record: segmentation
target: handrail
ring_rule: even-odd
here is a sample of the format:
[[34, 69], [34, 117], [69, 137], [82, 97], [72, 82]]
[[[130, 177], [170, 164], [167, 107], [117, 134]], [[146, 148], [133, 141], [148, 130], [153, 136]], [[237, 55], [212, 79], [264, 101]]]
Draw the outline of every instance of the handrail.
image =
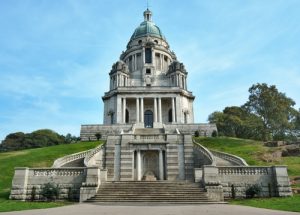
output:
[[57, 168], [61, 167], [66, 164], [76, 160], [81, 159], [85, 157], [89, 154], [89, 152], [93, 150], [94, 149], [89, 149], [91, 150], [88, 150], [76, 153], [59, 158], [55, 160], [52, 166], [52, 168]]
[[86, 167], [90, 167], [89, 161], [90, 163], [90, 161], [95, 155], [96, 154], [105, 148], [104, 147], [105, 144], [102, 144], [98, 146], [97, 147], [91, 150], [90, 151], [88, 155], [86, 156], [85, 156], [84, 160], [84, 164]]
[[249, 166], [246, 161], [242, 158], [235, 155], [234, 155], [227, 153], [214, 150], [211, 150], [212, 154], [217, 157], [219, 157], [225, 160], [235, 164], [239, 166]]
[[194, 145], [194, 147], [198, 150], [204, 155], [211, 161], [211, 164], [209, 165], [216, 165], [216, 161], [213, 154], [205, 147], [199, 143], [197, 142], [193, 139], [192, 138]]

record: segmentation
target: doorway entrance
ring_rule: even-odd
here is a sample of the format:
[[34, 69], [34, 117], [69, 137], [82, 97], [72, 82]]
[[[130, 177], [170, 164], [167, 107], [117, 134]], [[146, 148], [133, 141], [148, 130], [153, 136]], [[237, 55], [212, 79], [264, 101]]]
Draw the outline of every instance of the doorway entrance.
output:
[[144, 114], [144, 124], [145, 128], [153, 128], [153, 112], [150, 110], [146, 110]]
[[147, 151], [144, 153], [143, 160], [143, 175], [142, 180], [155, 180], [159, 179], [159, 164], [158, 151]]

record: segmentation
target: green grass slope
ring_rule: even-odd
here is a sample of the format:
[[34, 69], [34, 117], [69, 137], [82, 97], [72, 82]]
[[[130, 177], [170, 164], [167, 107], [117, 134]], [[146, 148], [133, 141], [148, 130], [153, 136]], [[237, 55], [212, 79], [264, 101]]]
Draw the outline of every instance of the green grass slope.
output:
[[[194, 139], [201, 144], [209, 149], [220, 151], [236, 155], [241, 157], [245, 159], [249, 165], [265, 166], [274, 165], [288, 165], [288, 172], [290, 177], [293, 178], [300, 175], [300, 157], [298, 156], [284, 157], [276, 156], [276, 152], [280, 151], [280, 148], [272, 148], [263, 146], [263, 143], [258, 141], [233, 138], [226, 137], [210, 138], [199, 137]], [[233, 204], [243, 205], [278, 210], [300, 212], [300, 195], [294, 195], [293, 197], [281, 198], [266, 198], [252, 199], [234, 200], [229, 203]]]
[[80, 143], [70, 144], [66, 144], [48, 147], [32, 149], [17, 151], [10, 152], [0, 153], [0, 212], [7, 211], [16, 210], [20, 210], [38, 208], [53, 207], [58, 206], [64, 203], [38, 203], [20, 202], [8, 200], [10, 189], [15, 167], [50, 167], [56, 159], [67, 155], [83, 151], [94, 148], [100, 144], [100, 142], [82, 142]]
[[280, 157], [276, 156], [276, 152], [281, 150], [280, 148], [270, 147], [265, 147], [262, 142], [252, 140], [248, 140], [235, 138], [223, 137], [214, 138], [206, 137], [208, 138], [199, 137], [194, 139], [201, 144], [209, 149], [220, 151], [236, 155], [241, 157], [246, 160], [249, 165], [265, 166], [276, 165], [288, 165], [288, 172], [290, 177], [300, 176], [300, 157], [298, 156], [284, 157]]

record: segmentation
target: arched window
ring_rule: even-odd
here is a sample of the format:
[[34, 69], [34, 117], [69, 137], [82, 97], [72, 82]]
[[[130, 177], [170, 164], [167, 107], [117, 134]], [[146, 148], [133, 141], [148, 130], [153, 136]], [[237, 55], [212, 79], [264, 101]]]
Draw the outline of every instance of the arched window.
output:
[[188, 117], [186, 111], [184, 114], [184, 123], [187, 124], [188, 118], [187, 120]]
[[172, 116], [172, 109], [170, 109], [168, 113], [168, 122], [172, 122], [173, 121]]
[[129, 113], [128, 109], [126, 109], [126, 113], [125, 120], [126, 123], [129, 123]]
[[153, 128], [153, 112], [150, 110], [146, 110], [144, 114], [144, 124], [145, 128]]
[[110, 117], [111, 124], [114, 124], [114, 114], [112, 113], [111, 112]]

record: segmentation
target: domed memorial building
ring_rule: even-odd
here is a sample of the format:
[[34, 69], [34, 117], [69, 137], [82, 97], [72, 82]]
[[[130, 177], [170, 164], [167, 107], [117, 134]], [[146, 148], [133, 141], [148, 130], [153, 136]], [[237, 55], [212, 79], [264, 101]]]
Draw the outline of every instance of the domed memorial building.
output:
[[109, 74], [109, 91], [102, 97], [104, 104], [103, 125], [81, 125], [81, 141], [95, 140], [100, 134], [106, 143], [91, 150], [66, 156], [56, 160], [51, 168], [16, 168], [10, 198], [22, 200], [32, 199], [33, 189], [36, 195], [34, 199], [41, 199], [39, 194], [45, 183], [55, 183], [61, 190], [59, 198], [76, 198], [82, 201], [113, 202], [185, 202], [196, 203], [214, 201], [224, 201], [224, 197], [245, 196], [246, 187], [259, 184], [263, 188], [261, 196], [290, 196], [291, 192], [286, 166], [258, 167], [251, 167], [240, 157], [216, 151], [211, 151], [200, 144], [193, 141], [192, 136], [197, 130], [201, 136], [211, 136], [217, 129], [214, 124], [204, 124], [194, 123], [193, 102], [195, 98], [192, 92], [188, 91], [187, 78], [188, 73], [183, 64], [177, 60], [175, 53], [171, 51], [168, 42], [160, 29], [152, 20], [152, 13], [148, 8], [144, 13], [144, 20], [134, 31], [127, 45], [126, 49], [121, 55], [119, 61], [114, 63]]
[[113, 65], [109, 74], [110, 88], [102, 98], [104, 103], [104, 125], [82, 125], [81, 130], [81, 140], [95, 139], [95, 133], [99, 132], [107, 138], [106, 149], [106, 165], [109, 180], [147, 180], [147, 173], [157, 180], [194, 180], [193, 169], [194, 168], [192, 134], [197, 130], [208, 136], [217, 128], [214, 124], [194, 124], [193, 102], [195, 98], [187, 88], [187, 72], [183, 64], [177, 60], [175, 53], [171, 51], [168, 42], [160, 29], [152, 20], [152, 13], [148, 8], [144, 13], [144, 20], [134, 31], [127, 45], [127, 49], [121, 55], [119, 60]]

